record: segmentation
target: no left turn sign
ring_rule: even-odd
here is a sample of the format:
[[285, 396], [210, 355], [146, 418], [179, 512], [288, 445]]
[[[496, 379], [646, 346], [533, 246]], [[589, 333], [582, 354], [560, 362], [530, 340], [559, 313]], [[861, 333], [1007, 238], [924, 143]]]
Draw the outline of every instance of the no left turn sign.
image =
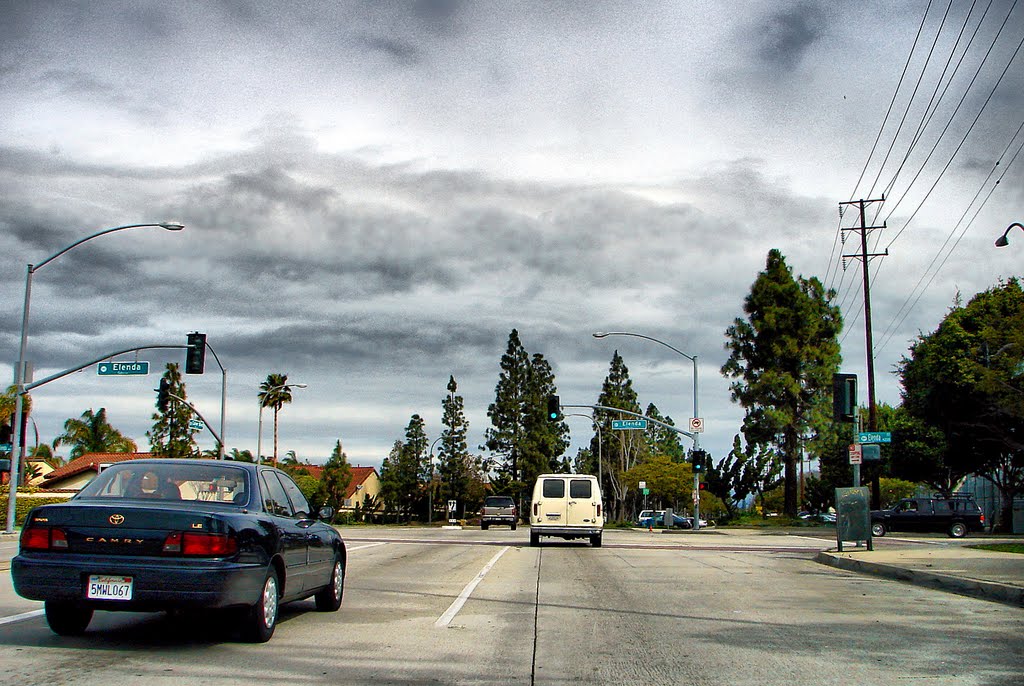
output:
[[689, 427], [691, 432], [696, 433], [704, 433], [704, 423], [702, 418], [691, 418], [689, 421]]

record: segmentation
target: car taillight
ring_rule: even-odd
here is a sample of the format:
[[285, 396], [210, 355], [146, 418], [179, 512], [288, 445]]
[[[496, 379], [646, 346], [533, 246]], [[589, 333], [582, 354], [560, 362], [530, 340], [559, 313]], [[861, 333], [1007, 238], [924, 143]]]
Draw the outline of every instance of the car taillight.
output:
[[23, 529], [20, 540], [20, 546], [22, 550], [37, 550], [68, 549], [67, 533], [62, 529], [42, 526], [31, 526]]
[[163, 553], [178, 554], [185, 556], [204, 556], [215, 557], [232, 555], [238, 551], [237, 541], [232, 537], [222, 534], [172, 532], [165, 540], [163, 547]]
[[981, 513], [980, 518], [980, 523], [983, 524], [985, 523], [985, 517], [984, 513]]

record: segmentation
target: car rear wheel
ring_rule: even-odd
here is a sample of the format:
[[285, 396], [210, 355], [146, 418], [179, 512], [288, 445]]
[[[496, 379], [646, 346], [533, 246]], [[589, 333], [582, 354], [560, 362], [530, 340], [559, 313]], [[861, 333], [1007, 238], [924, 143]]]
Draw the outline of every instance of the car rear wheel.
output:
[[963, 522], [955, 522], [950, 525], [948, 532], [949, 537], [960, 538], [966, 536], [968, 530], [966, 524]]
[[63, 636], [76, 636], [84, 633], [93, 616], [93, 609], [76, 605], [72, 603], [52, 601], [46, 601], [44, 605], [45, 616], [49, 626], [54, 633]]
[[517, 524], [518, 523], [514, 522], [510, 525], [511, 530], [514, 531], [517, 529]]
[[316, 609], [322, 612], [336, 611], [341, 607], [344, 589], [344, 575], [345, 571], [342, 562], [340, 558], [336, 558], [332, 572], [330, 583], [315, 595]]
[[248, 642], [261, 643], [266, 642], [273, 636], [276, 626], [279, 608], [278, 576], [276, 571], [272, 566], [266, 577], [260, 599], [247, 611], [242, 629], [243, 635]]
[[872, 522], [871, 527], [872, 536], [877, 537], [883, 537], [886, 533], [886, 529], [885, 525], [881, 522]]

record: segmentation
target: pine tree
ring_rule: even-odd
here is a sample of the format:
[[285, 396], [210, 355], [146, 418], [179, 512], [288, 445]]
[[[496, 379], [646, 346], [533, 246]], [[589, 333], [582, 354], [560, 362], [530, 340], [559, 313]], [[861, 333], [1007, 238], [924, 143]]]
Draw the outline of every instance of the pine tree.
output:
[[488, 408], [487, 414], [493, 424], [485, 433], [485, 448], [496, 456], [495, 467], [498, 473], [504, 475], [512, 482], [521, 485], [518, 461], [523, 428], [522, 419], [525, 403], [525, 393], [529, 371], [529, 356], [520, 341], [518, 331], [514, 328], [510, 334], [507, 349], [500, 362], [501, 370], [495, 392], [495, 400]]
[[469, 454], [467, 440], [468, 423], [465, 417], [463, 398], [457, 394], [458, 385], [451, 375], [447, 386], [448, 394], [442, 401], [443, 416], [442, 421], [444, 428], [441, 435], [438, 470], [442, 488], [442, 500], [455, 500], [464, 506], [468, 496], [471, 476], [474, 471], [473, 457]]
[[813, 439], [828, 427], [832, 376], [839, 368], [840, 352], [837, 337], [843, 325], [839, 308], [829, 303], [835, 292], [827, 292], [817, 278], [794, 277], [780, 252], [774, 248], [768, 254], [765, 270], [759, 273], [744, 304], [745, 318], [737, 318], [726, 332], [729, 357], [721, 373], [736, 380], [730, 385], [733, 399], [746, 409], [743, 431], [747, 441], [762, 446], [775, 446], [771, 453], [780, 455], [785, 468], [784, 512], [793, 517], [797, 512], [797, 464], [804, 439]]
[[[622, 474], [633, 467], [649, 454], [646, 440], [642, 433], [634, 431], [614, 431], [611, 424], [613, 419], [622, 418], [615, 413], [599, 409], [594, 415], [602, 429], [592, 438], [591, 451], [596, 454], [599, 440], [603, 441], [601, 448], [604, 461], [603, 475], [612, 497], [617, 519], [625, 519], [625, 506], [630, 484], [622, 480]], [[602, 406], [619, 408], [635, 413], [641, 412], [637, 396], [633, 388], [628, 369], [619, 353], [615, 350], [597, 404]]]
[[[151, 416], [154, 421], [153, 427], [146, 435], [150, 439], [151, 453], [165, 457], [195, 457], [198, 451], [194, 436], [198, 430], [191, 429], [188, 423], [192, 415], [191, 409], [184, 403], [172, 397], [168, 403], [166, 411], [158, 411]], [[168, 363], [163, 378], [169, 385], [169, 394], [183, 400], [188, 400], [178, 363]]]
[[337, 513], [344, 504], [346, 493], [352, 479], [351, 467], [348, 462], [347, 455], [343, 452], [340, 438], [336, 444], [330, 457], [324, 466], [321, 479], [324, 492], [324, 504], [333, 507]]

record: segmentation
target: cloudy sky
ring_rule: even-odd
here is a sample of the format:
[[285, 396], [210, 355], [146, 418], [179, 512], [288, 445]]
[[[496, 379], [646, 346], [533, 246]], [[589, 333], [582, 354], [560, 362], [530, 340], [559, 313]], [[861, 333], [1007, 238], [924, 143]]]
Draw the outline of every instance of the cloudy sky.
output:
[[[481, 443], [510, 330], [552, 363], [563, 404], [595, 404], [614, 349], [622, 353], [640, 398], [685, 425], [693, 408], [691, 361], [637, 337], [593, 339], [594, 330], [630, 331], [654, 337], [698, 358], [705, 445], [718, 457], [727, 451], [742, 418], [719, 371], [726, 358], [724, 334], [772, 248], [780, 248], [795, 272], [835, 287], [847, 321], [843, 370], [865, 376], [865, 352], [859, 265], [835, 239], [858, 219], [851, 209], [840, 219], [839, 202], [885, 196], [867, 218], [889, 228], [873, 233], [871, 250], [890, 254], [871, 261], [878, 398], [897, 404], [900, 390], [892, 371], [917, 332], [933, 330], [953, 302], [1021, 272], [1024, 232], [1000, 251], [992, 242], [1012, 222], [1024, 220], [1024, 84], [1024, 7], [1007, 0], [977, 3], [877, 2], [281, 2], [30, 2], [0, 3], [0, 258], [4, 276], [0, 315], [0, 376], [14, 377], [27, 263], [37, 263], [78, 239], [107, 227], [173, 219], [187, 225], [180, 233], [144, 228], [98, 237], [34, 274], [28, 350], [38, 379], [123, 348], [184, 343], [187, 331], [203, 331], [227, 369], [227, 447], [256, 450], [258, 383], [273, 371], [307, 385], [281, 413], [281, 449], [321, 462], [340, 438], [353, 464], [378, 465], [416, 412], [436, 438], [449, 374], [465, 399], [473, 446]], [[99, 378], [94, 367], [34, 391], [39, 439], [49, 442], [87, 408], [107, 407], [110, 422], [146, 447], [158, 371], [181, 352], [147, 351], [154, 373], [147, 377]], [[186, 378], [190, 397], [210, 419], [219, 417], [221, 377], [211, 360], [204, 376]], [[574, 452], [591, 437], [587, 419], [570, 417]]]

